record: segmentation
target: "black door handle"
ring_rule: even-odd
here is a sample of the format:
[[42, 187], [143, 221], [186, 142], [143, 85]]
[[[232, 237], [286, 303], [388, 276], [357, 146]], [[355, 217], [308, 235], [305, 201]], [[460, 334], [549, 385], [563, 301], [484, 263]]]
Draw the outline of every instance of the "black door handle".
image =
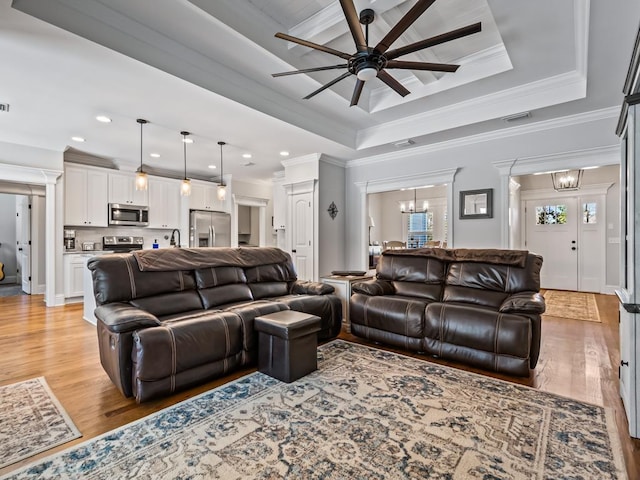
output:
[[297, 253], [297, 250], [293, 249], [292, 252], [293, 253]]
[[578, 249], [575, 247], [570, 248], [574, 251]]
[[574, 240], [570, 243], [574, 244], [577, 242]]
[[629, 364], [629, 362], [624, 362], [626, 361], [621, 360], [620, 365], [623, 366], [628, 366]]
[[23, 251], [23, 249], [22, 248], [18, 248], [18, 251]]

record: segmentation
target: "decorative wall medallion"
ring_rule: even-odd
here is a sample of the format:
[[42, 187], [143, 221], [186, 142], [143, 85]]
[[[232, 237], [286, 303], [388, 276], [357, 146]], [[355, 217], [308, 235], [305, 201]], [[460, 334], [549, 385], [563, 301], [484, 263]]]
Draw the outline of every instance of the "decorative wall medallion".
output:
[[330, 217], [334, 220], [338, 213], [338, 211], [337, 207], [334, 202], [332, 202], [329, 207], [328, 210]]

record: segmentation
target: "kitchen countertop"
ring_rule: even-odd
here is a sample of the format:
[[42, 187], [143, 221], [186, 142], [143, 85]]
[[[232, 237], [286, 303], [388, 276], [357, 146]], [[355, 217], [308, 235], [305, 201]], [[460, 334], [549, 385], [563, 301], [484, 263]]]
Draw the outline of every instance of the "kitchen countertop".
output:
[[69, 251], [65, 251], [64, 250], [63, 255], [77, 254], [86, 254], [90, 255], [94, 254], [95, 255], [99, 254], [114, 253], [114, 251], [112, 250], [85, 250], [87, 251], [79, 250], [71, 250]]

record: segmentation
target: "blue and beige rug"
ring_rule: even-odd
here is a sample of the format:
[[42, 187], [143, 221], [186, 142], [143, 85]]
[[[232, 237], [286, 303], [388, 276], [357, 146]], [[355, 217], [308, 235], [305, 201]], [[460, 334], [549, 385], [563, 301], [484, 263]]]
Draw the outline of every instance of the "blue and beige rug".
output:
[[0, 387], [0, 468], [4, 467], [77, 438], [81, 435], [50, 389], [43, 376], [29, 380]]
[[611, 415], [606, 409], [534, 390], [529, 388], [338, 340], [319, 348], [319, 370], [292, 384], [285, 384], [257, 372], [17, 471], [7, 478], [163, 479], [167, 478], [242, 479], [541, 479], [545, 478], [626, 479], [621, 452]]

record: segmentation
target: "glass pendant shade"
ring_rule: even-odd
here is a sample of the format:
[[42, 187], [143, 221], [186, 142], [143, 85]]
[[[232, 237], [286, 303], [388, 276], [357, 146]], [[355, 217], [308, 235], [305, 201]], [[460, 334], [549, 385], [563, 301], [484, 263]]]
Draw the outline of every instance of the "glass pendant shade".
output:
[[222, 185], [222, 184], [218, 186], [217, 191], [218, 200], [223, 201], [226, 199], [226, 185]]
[[140, 171], [136, 173], [136, 179], [135, 186], [136, 190], [140, 191], [144, 191], [147, 190], [148, 186], [148, 176], [146, 172]]
[[138, 171], [136, 175], [135, 189], [139, 191], [146, 191], [148, 187], [148, 180], [146, 172], [144, 172], [143, 167], [142, 161], [143, 155], [143, 126], [148, 123], [148, 121], [140, 118], [135, 121], [140, 125], [140, 166]]
[[191, 193], [191, 184], [190, 179], [186, 178], [185, 177], [182, 181], [181, 186], [181, 195], [184, 196], [189, 196]]

